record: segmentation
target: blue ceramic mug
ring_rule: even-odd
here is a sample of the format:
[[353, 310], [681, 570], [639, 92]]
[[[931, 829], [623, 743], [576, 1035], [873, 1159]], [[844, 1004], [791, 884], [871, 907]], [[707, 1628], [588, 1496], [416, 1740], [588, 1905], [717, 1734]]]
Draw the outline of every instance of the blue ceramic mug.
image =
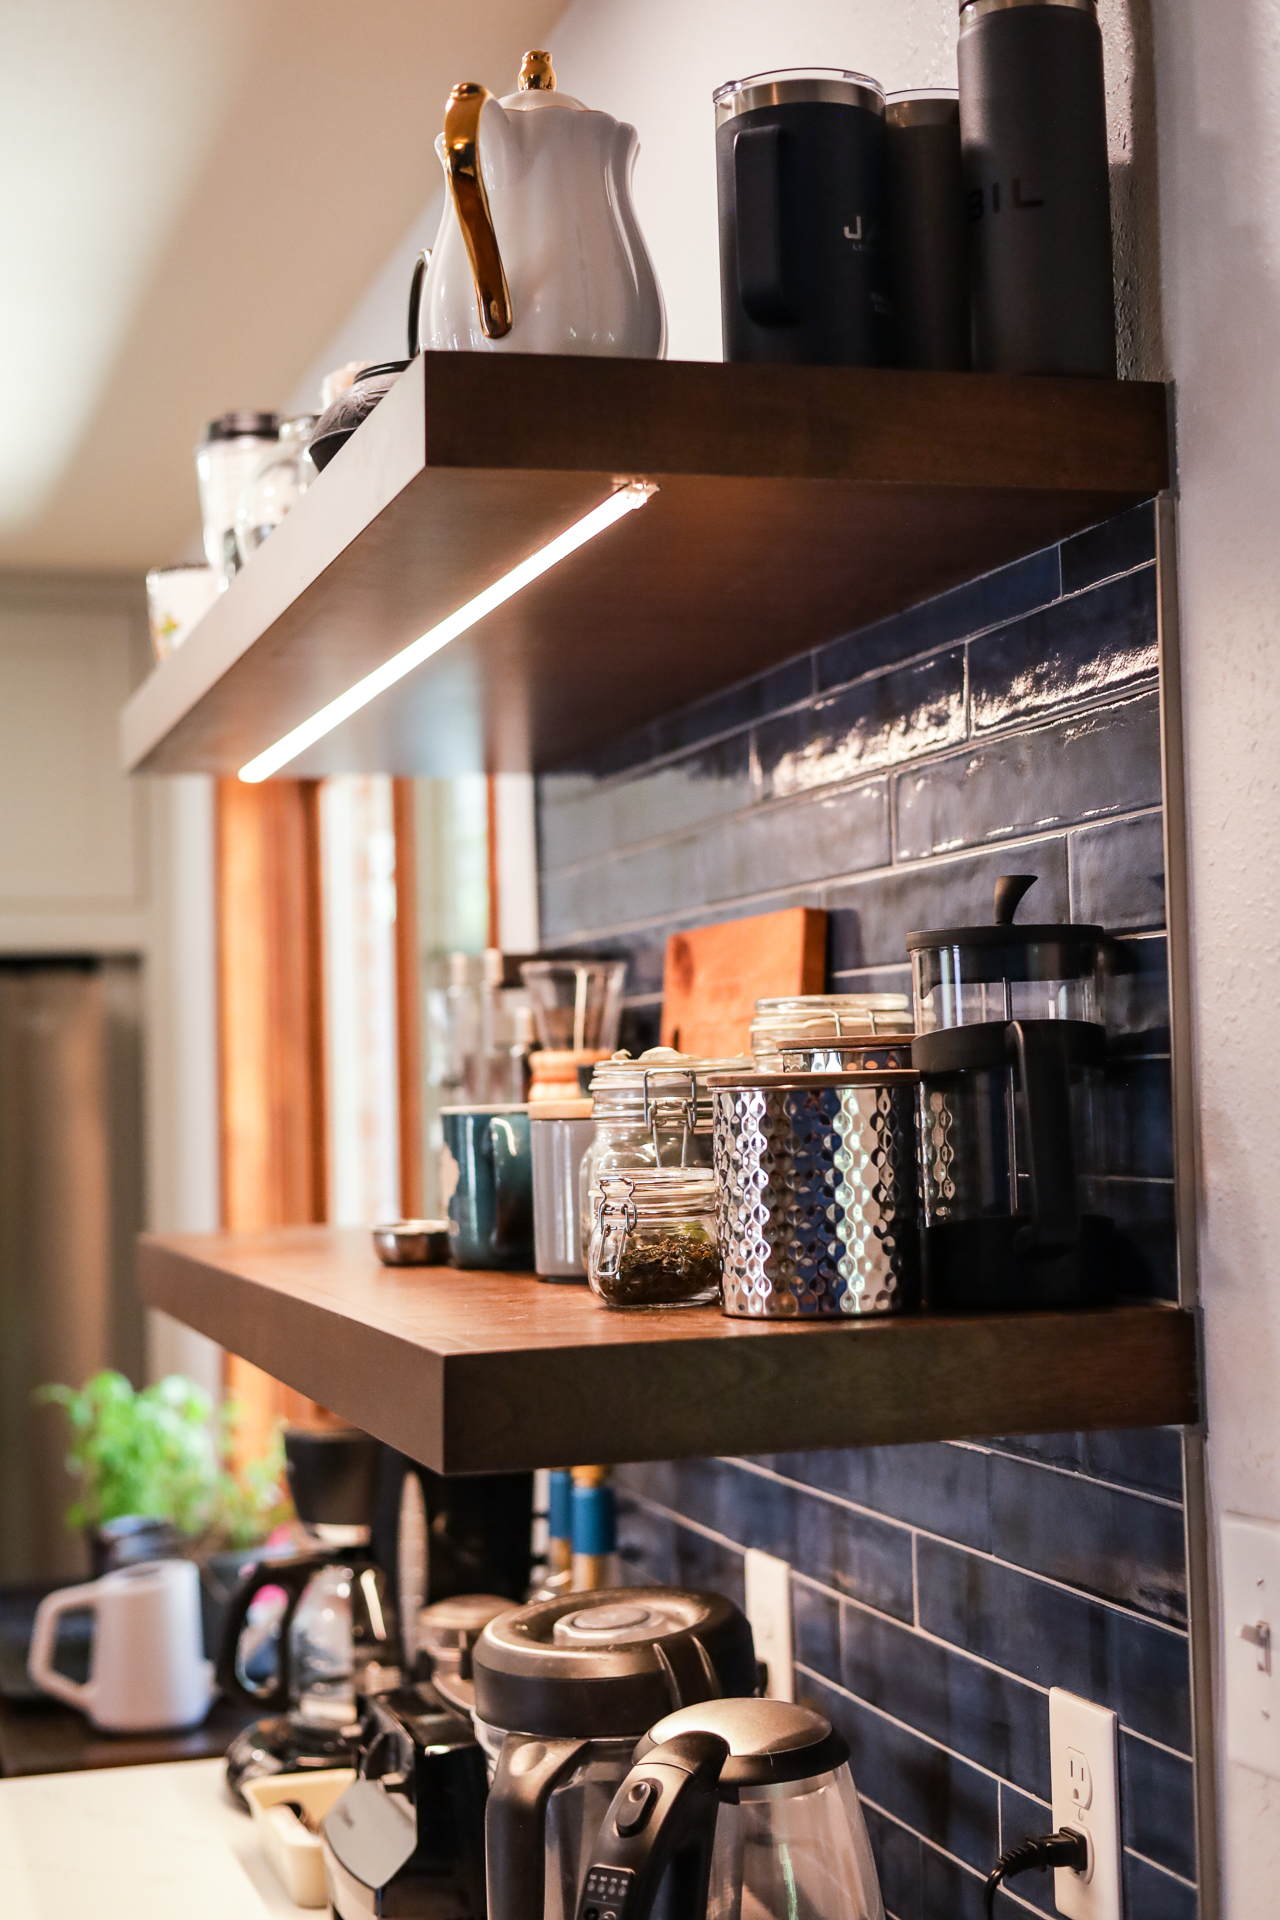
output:
[[450, 1228], [450, 1259], [454, 1267], [472, 1269], [533, 1269], [534, 1259], [531, 1150], [528, 1108], [524, 1105], [492, 1104], [480, 1106], [452, 1107], [441, 1109], [444, 1149], [442, 1168]]

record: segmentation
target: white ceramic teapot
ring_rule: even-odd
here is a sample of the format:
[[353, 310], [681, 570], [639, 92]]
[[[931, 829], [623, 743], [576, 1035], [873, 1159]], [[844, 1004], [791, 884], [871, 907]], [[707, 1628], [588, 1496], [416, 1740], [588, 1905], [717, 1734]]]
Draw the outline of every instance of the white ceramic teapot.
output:
[[479, 83], [461, 82], [449, 96], [444, 131], [435, 144], [448, 182], [445, 209], [422, 295], [421, 345], [428, 348], [660, 358], [665, 352], [666, 327], [662, 295], [631, 204], [630, 181], [638, 144], [634, 128], [557, 91], [549, 53], [526, 53], [516, 93], [498, 101]]

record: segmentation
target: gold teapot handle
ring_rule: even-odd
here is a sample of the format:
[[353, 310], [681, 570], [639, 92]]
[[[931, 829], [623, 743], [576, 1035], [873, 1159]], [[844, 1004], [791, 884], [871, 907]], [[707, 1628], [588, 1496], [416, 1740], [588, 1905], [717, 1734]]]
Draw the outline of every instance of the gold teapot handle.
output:
[[462, 82], [454, 87], [447, 105], [444, 130], [445, 157], [448, 182], [472, 270], [482, 328], [487, 338], [498, 339], [510, 332], [513, 322], [511, 299], [481, 171], [478, 141], [482, 107], [493, 97], [481, 83]]

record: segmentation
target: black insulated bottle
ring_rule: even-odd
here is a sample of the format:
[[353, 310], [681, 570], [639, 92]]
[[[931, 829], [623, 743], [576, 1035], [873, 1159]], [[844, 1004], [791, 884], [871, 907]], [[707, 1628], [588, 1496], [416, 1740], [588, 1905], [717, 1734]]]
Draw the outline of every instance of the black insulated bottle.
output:
[[727, 361], [878, 366], [890, 358], [889, 304], [884, 236], [884, 95], [874, 79], [837, 70], [803, 69], [756, 75], [723, 85], [714, 92], [724, 353]]
[[1116, 353], [1109, 182], [1102, 45], [1095, 0], [972, 0], [961, 6], [958, 63], [973, 327], [973, 365], [979, 371], [1116, 376]]
[[891, 275], [895, 362], [900, 367], [936, 370], [964, 370], [970, 366], [970, 325], [959, 107], [955, 90], [929, 89], [890, 94], [885, 115], [887, 232]]

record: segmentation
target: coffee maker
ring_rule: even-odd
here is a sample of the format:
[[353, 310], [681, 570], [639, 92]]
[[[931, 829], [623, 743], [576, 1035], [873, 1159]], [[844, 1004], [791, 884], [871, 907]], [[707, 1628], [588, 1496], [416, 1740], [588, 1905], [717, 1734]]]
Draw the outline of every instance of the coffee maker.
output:
[[922, 1259], [926, 1305], [941, 1310], [1081, 1307], [1100, 1302], [1114, 1292], [1116, 1231], [1102, 1201], [1104, 1153], [1102, 1087], [1106, 1050], [1102, 997], [1105, 934], [1098, 925], [1014, 923], [1017, 907], [1037, 876], [1009, 874], [995, 883], [995, 924], [909, 933], [917, 1035], [912, 1045], [912, 1066], [922, 1075], [919, 1100], [923, 1211]]
[[485, 1626], [472, 1656], [475, 1729], [490, 1764], [492, 1780], [486, 1815], [488, 1920], [573, 1920], [596, 1833], [618, 1787], [630, 1768], [635, 1741], [666, 1712], [719, 1695], [754, 1692], [758, 1674], [749, 1623], [724, 1596], [662, 1588], [617, 1589], [562, 1595], [502, 1614]]

